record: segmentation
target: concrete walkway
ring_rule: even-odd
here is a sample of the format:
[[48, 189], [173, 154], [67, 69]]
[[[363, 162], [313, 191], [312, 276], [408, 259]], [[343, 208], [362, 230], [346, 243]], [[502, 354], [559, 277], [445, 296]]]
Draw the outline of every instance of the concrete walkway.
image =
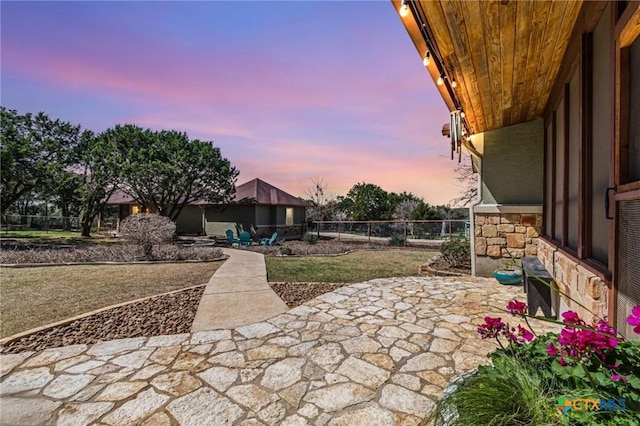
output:
[[271, 288], [268, 282], [265, 262], [262, 254], [240, 249], [223, 249], [224, 254], [230, 256], [214, 274], [206, 286], [204, 294], [198, 307], [191, 331], [195, 332], [225, 328], [233, 328], [265, 320], [288, 310], [287, 306]]
[[496, 347], [495, 341], [479, 339], [475, 330], [486, 315], [500, 316], [514, 326], [518, 323], [501, 311], [511, 298], [523, 296], [521, 287], [499, 285], [495, 280], [460, 277], [410, 277], [393, 279], [378, 279], [343, 287], [267, 320], [239, 327], [185, 334], [125, 339], [89, 345], [76, 345], [35, 352], [0, 355], [0, 424], [115, 425], [299, 425], [334, 426], [417, 425], [433, 408], [436, 400], [452, 378], [487, 361], [485, 355]]

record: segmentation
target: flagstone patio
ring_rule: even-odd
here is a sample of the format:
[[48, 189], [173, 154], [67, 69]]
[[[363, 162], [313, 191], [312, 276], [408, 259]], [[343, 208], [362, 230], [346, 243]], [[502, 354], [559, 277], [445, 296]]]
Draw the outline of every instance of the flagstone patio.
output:
[[239, 327], [186, 334], [136, 338], [0, 356], [0, 420], [1, 424], [120, 425], [229, 425], [416, 425], [431, 410], [440, 393], [452, 378], [487, 361], [485, 355], [496, 347], [494, 342], [481, 340], [475, 331], [485, 315], [507, 316], [498, 310], [516, 296], [522, 297], [522, 287], [500, 286], [495, 280], [469, 277], [410, 277], [394, 279], [379, 279], [343, 287], [265, 321]]

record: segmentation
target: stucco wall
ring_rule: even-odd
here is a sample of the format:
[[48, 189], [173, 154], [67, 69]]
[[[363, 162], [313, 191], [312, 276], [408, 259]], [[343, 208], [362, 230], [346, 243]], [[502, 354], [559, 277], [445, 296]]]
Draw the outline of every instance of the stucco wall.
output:
[[272, 223], [271, 218], [271, 206], [260, 205], [256, 207], [256, 226], [265, 225], [269, 225]]
[[[255, 214], [254, 212], [255, 206], [250, 204], [243, 205], [232, 205], [224, 207], [222, 210], [216, 206], [207, 206], [205, 210], [205, 217], [207, 224], [211, 222], [229, 222], [242, 224], [245, 230], [249, 230], [252, 224], [255, 224]], [[207, 225], [206, 230], [207, 235], [215, 235], [215, 231], [213, 227]]]
[[542, 118], [531, 121], [490, 131], [473, 136], [474, 143], [482, 150], [482, 204], [501, 204], [505, 205], [532, 204], [542, 204], [543, 188], [543, 150], [544, 136]]
[[203, 210], [198, 206], [185, 206], [181, 212], [176, 222], [176, 231], [180, 234], [191, 234], [200, 235], [204, 233], [203, 226]]

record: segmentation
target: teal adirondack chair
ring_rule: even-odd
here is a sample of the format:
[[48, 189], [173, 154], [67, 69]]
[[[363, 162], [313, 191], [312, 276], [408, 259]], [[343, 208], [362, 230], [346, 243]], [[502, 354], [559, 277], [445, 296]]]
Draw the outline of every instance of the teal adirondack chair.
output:
[[276, 240], [278, 235], [277, 232], [274, 232], [270, 238], [262, 238], [260, 242], [260, 246], [272, 246]]
[[246, 231], [244, 231], [239, 234], [239, 238], [238, 242], [241, 247], [244, 246], [251, 246], [252, 242], [250, 233]]
[[227, 242], [229, 245], [233, 245], [233, 244], [238, 242], [239, 241], [235, 238], [232, 230], [227, 230], [226, 232]]

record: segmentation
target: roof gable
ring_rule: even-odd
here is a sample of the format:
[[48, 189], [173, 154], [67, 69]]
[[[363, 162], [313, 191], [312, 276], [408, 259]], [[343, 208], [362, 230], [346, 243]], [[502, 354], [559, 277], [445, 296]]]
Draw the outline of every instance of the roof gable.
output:
[[[230, 203], [237, 203], [290, 206], [301, 207], [307, 207], [308, 203], [303, 200], [288, 193], [266, 182], [257, 178], [236, 187], [236, 191]], [[115, 191], [106, 203], [110, 205], [129, 204], [137, 204], [133, 197], [121, 191]], [[204, 205], [211, 204], [203, 200], [196, 200], [189, 205]]]
[[235, 194], [232, 202], [239, 203], [253, 203], [267, 205], [281, 205], [306, 207], [307, 203], [299, 198], [294, 196], [260, 179], [256, 178], [252, 180], [237, 186]]

